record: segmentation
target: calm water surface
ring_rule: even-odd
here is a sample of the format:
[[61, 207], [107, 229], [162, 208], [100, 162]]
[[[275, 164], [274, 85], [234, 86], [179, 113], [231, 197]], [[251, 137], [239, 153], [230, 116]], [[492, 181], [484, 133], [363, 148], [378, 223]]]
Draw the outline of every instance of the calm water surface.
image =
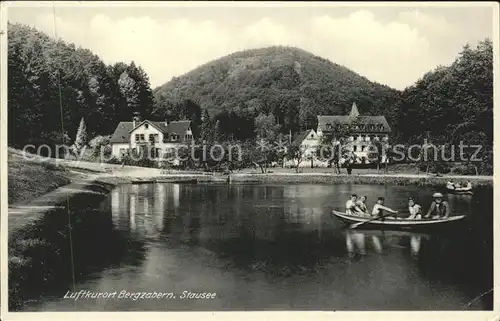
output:
[[[332, 209], [341, 209], [350, 193], [367, 195], [370, 208], [377, 196], [384, 196], [388, 206], [405, 212], [407, 196], [417, 196], [424, 209], [429, 208], [431, 190], [414, 187], [359, 185], [221, 185], [146, 184], [121, 186], [112, 191], [86, 223], [76, 224], [73, 239], [79, 245], [74, 251], [76, 266], [76, 283], [62, 279], [59, 288], [43, 295], [37, 302], [29, 305], [28, 310], [62, 311], [75, 310], [111, 311], [122, 310], [316, 310], [439, 310], [492, 309], [492, 293], [483, 294], [492, 288], [492, 193], [491, 189], [478, 191], [474, 197], [448, 195], [453, 215], [469, 214], [467, 222], [450, 232], [435, 234], [420, 234], [374, 231], [345, 231], [343, 224], [330, 214]], [[168, 300], [86, 299], [63, 299], [68, 290], [102, 292], [126, 291], [133, 292], [173, 292], [177, 298]], [[217, 293], [213, 300], [180, 300], [183, 291]]]

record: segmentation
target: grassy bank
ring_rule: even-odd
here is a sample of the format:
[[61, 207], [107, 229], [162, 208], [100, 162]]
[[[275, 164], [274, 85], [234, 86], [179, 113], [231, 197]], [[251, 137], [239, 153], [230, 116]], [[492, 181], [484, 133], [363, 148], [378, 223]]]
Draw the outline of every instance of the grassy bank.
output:
[[[69, 208], [54, 209], [42, 216], [37, 220], [9, 235], [8, 262], [9, 276], [9, 310], [20, 311], [31, 302], [35, 302], [45, 295], [65, 293], [68, 289], [67, 285], [73, 282], [85, 282], [86, 276], [122, 262], [129, 257], [130, 253], [142, 245], [135, 240], [126, 238], [114, 229], [109, 213], [98, 207], [106, 195], [96, 194], [82, 194], [72, 197]], [[72, 242], [70, 242], [68, 226], [70, 218], [71, 224]], [[138, 260], [141, 258], [132, 258]]]
[[24, 202], [28, 202], [61, 186], [69, 184], [73, 175], [67, 168], [50, 163], [45, 162], [29, 161], [22, 158], [14, 154], [9, 153], [8, 160], [8, 200], [9, 204]]

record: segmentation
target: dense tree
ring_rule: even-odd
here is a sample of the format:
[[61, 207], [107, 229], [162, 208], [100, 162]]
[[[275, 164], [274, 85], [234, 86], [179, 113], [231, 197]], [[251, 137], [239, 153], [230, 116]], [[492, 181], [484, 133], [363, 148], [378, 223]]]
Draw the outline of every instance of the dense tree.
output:
[[275, 118], [272, 114], [266, 115], [262, 113], [255, 118], [255, 134], [257, 139], [263, 139], [269, 141], [267, 142], [273, 141], [277, 137], [280, 126], [276, 123]]
[[148, 117], [147, 111], [152, 107], [153, 97], [147, 76], [141, 68], [120, 63], [108, 67], [92, 52], [61, 41], [57, 41], [32, 28], [18, 24], [8, 23], [8, 124], [8, 141], [10, 146], [19, 147], [28, 144], [54, 144], [68, 143], [68, 133], [75, 133], [83, 116], [90, 121], [87, 124], [87, 132], [90, 137], [102, 134], [108, 135], [112, 132], [119, 121], [130, 120], [136, 107], [141, 112], [145, 112], [144, 117]]
[[[414, 85], [404, 90], [395, 108], [393, 127], [398, 135], [398, 141], [404, 143], [417, 143], [421, 144], [428, 135], [432, 135], [433, 143], [441, 149], [443, 145], [447, 144], [456, 149], [461, 141], [465, 144], [474, 144], [482, 146], [482, 155], [487, 155], [492, 151], [493, 137], [493, 53], [492, 42], [487, 39], [480, 42], [474, 50], [467, 44], [452, 64], [446, 67], [440, 66], [435, 70], [428, 73]], [[426, 169], [432, 165], [425, 164]], [[460, 158], [454, 161], [462, 161]], [[489, 157], [485, 157], [487, 162]]]
[[221, 142], [225, 140], [224, 134], [221, 128], [220, 120], [217, 120], [214, 127], [214, 138], [213, 140], [220, 143]]
[[205, 110], [203, 114], [202, 120], [201, 131], [200, 135], [203, 142], [209, 142], [213, 141], [214, 137], [214, 136], [215, 125], [209, 115], [207, 110]]
[[76, 135], [73, 147], [74, 152], [76, 153], [80, 153], [81, 149], [87, 146], [89, 140], [88, 137], [86, 125], [84, 118], [82, 118], [79, 126]]
[[297, 172], [299, 171], [299, 167], [302, 162], [304, 159], [304, 155], [305, 151], [303, 147], [301, 146], [299, 142], [295, 142], [291, 144], [290, 145], [287, 150], [287, 158], [295, 162], [294, 167], [295, 167]]

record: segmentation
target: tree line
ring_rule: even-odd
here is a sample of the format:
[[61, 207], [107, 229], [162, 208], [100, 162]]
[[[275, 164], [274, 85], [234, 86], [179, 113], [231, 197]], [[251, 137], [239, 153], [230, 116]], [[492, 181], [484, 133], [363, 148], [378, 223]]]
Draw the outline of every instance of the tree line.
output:
[[89, 136], [106, 135], [116, 127], [118, 121], [132, 119], [133, 112], [139, 111], [144, 115], [151, 113], [153, 105], [153, 97], [148, 77], [144, 70], [133, 62], [107, 65], [96, 55], [89, 50], [77, 47], [63, 41], [56, 41], [45, 34], [27, 26], [8, 23], [8, 144], [13, 147], [21, 147], [27, 144], [42, 145], [69, 144], [73, 143], [81, 119], [85, 117]]
[[[304, 52], [281, 47], [237, 53], [224, 60], [209, 63], [189, 73], [187, 78], [178, 77], [153, 92], [146, 72], [133, 62], [108, 65], [90, 51], [59, 40], [54, 40], [45, 34], [27, 26], [8, 23], [8, 141], [10, 147], [21, 147], [27, 144], [71, 144], [81, 147], [81, 140], [76, 140], [76, 131], [84, 118], [88, 141], [97, 136], [111, 134], [118, 122], [132, 119], [133, 113], [137, 111], [145, 118], [153, 120], [172, 120], [189, 119], [193, 121], [193, 130], [200, 141], [219, 143], [239, 142], [251, 151], [254, 159], [247, 162], [264, 166], [269, 162], [284, 157], [279, 153], [255, 151], [256, 142], [262, 138], [272, 142], [281, 139], [288, 142], [304, 129], [316, 127], [316, 114], [347, 114], [351, 104], [355, 100], [362, 114], [384, 114], [393, 130], [392, 143], [420, 144], [425, 140], [447, 147], [462, 142], [472, 145], [482, 145], [481, 162], [468, 161], [462, 171], [492, 174], [493, 118], [493, 46], [489, 39], [480, 42], [475, 48], [466, 45], [451, 65], [438, 67], [401, 92], [373, 83], [345, 68]], [[206, 85], [194, 88], [186, 86], [186, 78]], [[209, 84], [217, 83], [216, 75], [227, 79], [216, 88]], [[106, 139], [100, 137], [93, 142], [98, 145], [106, 144]], [[322, 80], [328, 84], [321, 88]]]

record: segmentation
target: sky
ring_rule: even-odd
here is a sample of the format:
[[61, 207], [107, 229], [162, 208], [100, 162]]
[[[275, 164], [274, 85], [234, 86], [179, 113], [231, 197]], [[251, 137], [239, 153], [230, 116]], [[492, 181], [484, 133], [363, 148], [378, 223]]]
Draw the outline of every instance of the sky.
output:
[[306, 6], [287, 6], [276, 4], [244, 6], [233, 3], [186, 5], [170, 7], [164, 4], [139, 4], [116, 7], [101, 3], [98, 7], [75, 3], [71, 6], [61, 4], [40, 6], [8, 7], [8, 21], [30, 25], [52, 36], [91, 50], [109, 64], [120, 61], [133, 62], [142, 66], [149, 76], [152, 89], [205, 63], [236, 51], [278, 45], [285, 45], [298, 47], [346, 67], [369, 79], [400, 90], [413, 84], [427, 72], [441, 65], [450, 65], [465, 44], [475, 45], [486, 37], [493, 39], [493, 7], [478, 4], [458, 5], [454, 7], [394, 6], [343, 5], [339, 7], [323, 3], [311, 3]]

